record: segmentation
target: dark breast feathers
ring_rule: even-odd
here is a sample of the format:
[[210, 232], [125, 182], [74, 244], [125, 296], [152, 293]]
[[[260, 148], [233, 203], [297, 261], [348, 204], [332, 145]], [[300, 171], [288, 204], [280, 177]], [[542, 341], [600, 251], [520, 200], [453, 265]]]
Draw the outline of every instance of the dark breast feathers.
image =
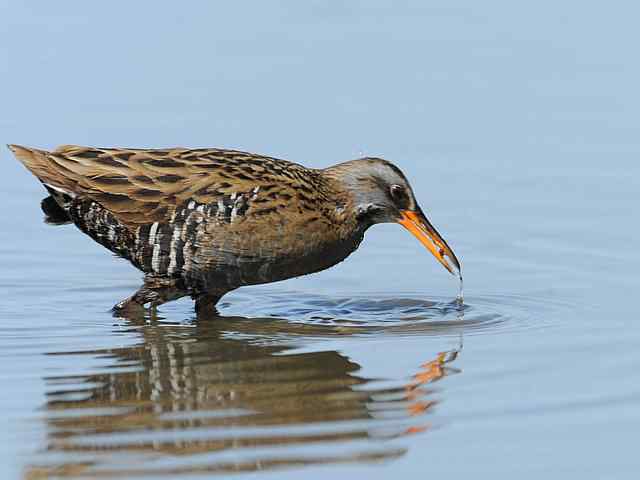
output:
[[130, 149], [101, 149], [65, 146], [51, 152], [12, 146], [16, 155], [46, 186], [56, 201], [79, 228], [108, 249], [131, 262], [148, 275], [183, 279], [188, 289], [194, 291], [216, 288], [227, 290], [243, 285], [269, 282], [322, 270], [342, 260], [357, 247], [363, 236], [343, 213], [349, 201], [319, 171], [281, 160], [231, 150], [209, 149], [134, 150]]

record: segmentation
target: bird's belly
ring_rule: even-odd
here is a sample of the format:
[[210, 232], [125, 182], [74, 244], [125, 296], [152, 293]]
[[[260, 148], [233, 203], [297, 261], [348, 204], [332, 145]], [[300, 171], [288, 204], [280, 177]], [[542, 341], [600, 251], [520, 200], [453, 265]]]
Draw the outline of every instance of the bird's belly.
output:
[[199, 276], [205, 283], [204, 288], [210, 289], [222, 286], [232, 289], [247, 285], [255, 285], [279, 281], [321, 271], [331, 267], [342, 261], [356, 250], [363, 238], [356, 237], [324, 244], [321, 248], [313, 247], [296, 251], [286, 250], [266, 253], [262, 255], [237, 255], [229, 254], [222, 257], [218, 255], [215, 266], [210, 265], [205, 272], [200, 272]]
[[260, 284], [284, 280], [321, 271], [331, 267], [343, 261], [357, 248], [358, 243], [345, 243], [328, 248], [321, 251], [315, 251], [296, 257], [283, 256], [266, 259], [262, 262], [240, 265], [241, 280], [243, 285]]

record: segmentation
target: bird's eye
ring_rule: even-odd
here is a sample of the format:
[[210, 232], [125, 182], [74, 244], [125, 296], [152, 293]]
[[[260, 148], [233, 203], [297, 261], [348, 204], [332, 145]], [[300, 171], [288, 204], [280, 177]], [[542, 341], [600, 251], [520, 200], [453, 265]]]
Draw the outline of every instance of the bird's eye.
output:
[[401, 185], [393, 184], [395, 185], [391, 185], [390, 189], [392, 197], [400, 196], [404, 193], [404, 189]]
[[395, 204], [398, 208], [405, 209], [409, 207], [410, 202], [409, 195], [406, 188], [401, 185], [393, 184], [390, 188], [390, 194]]
[[395, 184], [390, 186], [390, 192], [391, 196], [396, 203], [406, 203], [408, 200], [408, 195], [406, 189], [400, 185]]

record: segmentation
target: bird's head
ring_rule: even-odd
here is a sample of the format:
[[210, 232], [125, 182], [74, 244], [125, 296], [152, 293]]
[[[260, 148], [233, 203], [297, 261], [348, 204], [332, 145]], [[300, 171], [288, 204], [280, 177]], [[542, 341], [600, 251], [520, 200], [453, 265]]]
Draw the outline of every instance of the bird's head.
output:
[[454, 253], [445, 241], [431, 224], [418, 204], [413, 191], [407, 179], [398, 167], [384, 159], [376, 158], [362, 158], [337, 165], [326, 169], [325, 173], [346, 187], [353, 201], [353, 209], [357, 220], [364, 228], [381, 223], [399, 223], [412, 233], [436, 258], [450, 273], [460, 275], [461, 267]]

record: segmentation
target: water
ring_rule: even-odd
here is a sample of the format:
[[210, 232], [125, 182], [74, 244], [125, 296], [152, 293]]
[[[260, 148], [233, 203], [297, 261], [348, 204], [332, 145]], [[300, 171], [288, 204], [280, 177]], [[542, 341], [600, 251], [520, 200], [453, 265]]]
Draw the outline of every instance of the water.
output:
[[288, 158], [316, 168], [370, 153], [394, 160], [408, 175], [426, 214], [465, 265], [464, 305], [456, 304], [457, 282], [402, 227], [391, 225], [373, 227], [362, 246], [349, 260], [321, 274], [234, 292], [223, 299], [220, 319], [197, 323], [189, 300], [161, 306], [157, 315], [137, 320], [112, 318], [108, 308], [140, 286], [140, 274], [70, 227], [45, 226], [38, 204], [44, 191], [4, 149], [0, 185], [0, 402], [1, 478], [175, 478], [235, 473], [253, 477], [292, 478], [426, 476], [456, 478], [635, 478], [640, 463], [636, 453], [640, 414], [640, 332], [634, 295], [640, 286], [637, 212], [640, 170], [637, 6], [631, 3], [538, 2], [534, 4], [459, 1], [439, 6], [425, 2], [354, 2], [343, 6], [314, 2], [245, 2], [182, 6], [144, 2], [92, 4], [71, 1], [37, 4], [7, 1], [1, 4], [0, 57], [1, 142], [51, 147], [61, 143], [155, 147], [176, 145], [233, 147]]
[[461, 272], [459, 275], [459, 289], [458, 293], [456, 297], [456, 302], [461, 306], [465, 305], [464, 304], [464, 283], [463, 278]]

